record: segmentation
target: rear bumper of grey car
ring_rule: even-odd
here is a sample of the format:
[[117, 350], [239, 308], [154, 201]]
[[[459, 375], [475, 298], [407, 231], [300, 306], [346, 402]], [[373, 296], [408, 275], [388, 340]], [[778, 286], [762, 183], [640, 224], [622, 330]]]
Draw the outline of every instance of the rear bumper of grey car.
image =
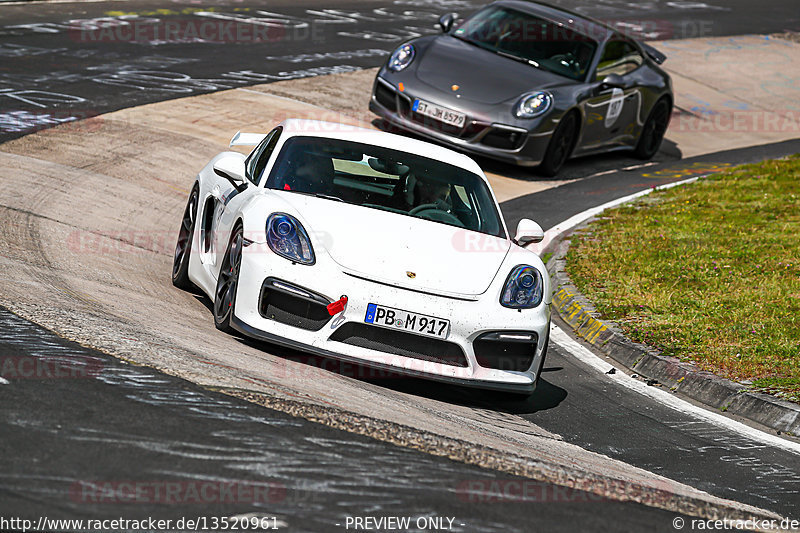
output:
[[454, 127], [416, 113], [411, 109], [414, 98], [408, 91], [400, 92], [390, 83], [377, 76], [375, 81], [369, 106], [371, 111], [385, 120], [387, 124], [449, 146], [461, 151], [527, 167], [535, 166], [541, 163], [553, 131], [535, 133], [519, 127], [475, 119], [468, 115], [464, 127]]

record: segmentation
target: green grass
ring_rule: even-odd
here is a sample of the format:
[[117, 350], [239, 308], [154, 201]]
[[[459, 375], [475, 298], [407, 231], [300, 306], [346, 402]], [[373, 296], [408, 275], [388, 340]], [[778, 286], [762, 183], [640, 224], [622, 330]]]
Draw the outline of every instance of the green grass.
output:
[[687, 185], [648, 195], [639, 201], [604, 213], [601, 218], [573, 237], [566, 268], [578, 288], [593, 301], [603, 317], [616, 321], [630, 338], [734, 380], [752, 383], [752, 387], [800, 403], [800, 155], [790, 158], [739, 167]]

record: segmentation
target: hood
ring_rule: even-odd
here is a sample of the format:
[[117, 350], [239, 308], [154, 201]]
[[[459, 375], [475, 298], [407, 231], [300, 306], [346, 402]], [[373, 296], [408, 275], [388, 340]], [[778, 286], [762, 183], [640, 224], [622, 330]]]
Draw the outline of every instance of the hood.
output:
[[420, 56], [416, 74], [418, 79], [440, 90], [448, 90], [454, 84], [461, 86], [458, 92], [464, 99], [487, 104], [496, 104], [518, 97], [526, 92], [546, 89], [572, 82], [562, 77], [544, 70], [507, 58], [450, 36], [445, 35], [435, 38]]
[[[345, 272], [372, 280], [416, 290], [449, 296], [474, 297], [486, 291], [497, 273], [511, 245], [508, 240], [404, 215], [303, 195], [279, 191], [275, 192], [293, 208], [311, 236], [317, 256], [321, 254], [320, 246], [324, 247], [330, 256]], [[409, 277], [408, 272], [414, 273], [414, 278]]]

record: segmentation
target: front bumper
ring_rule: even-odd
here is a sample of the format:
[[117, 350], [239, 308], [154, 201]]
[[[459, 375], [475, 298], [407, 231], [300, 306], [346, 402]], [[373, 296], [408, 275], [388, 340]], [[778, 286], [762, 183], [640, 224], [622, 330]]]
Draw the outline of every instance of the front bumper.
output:
[[[533, 393], [544, 349], [550, 318], [550, 305], [542, 304], [537, 308], [521, 312], [500, 307], [494, 286], [479, 298], [462, 300], [403, 289], [367, 280], [344, 272], [331, 260], [320, 260], [312, 267], [294, 264], [276, 256], [265, 258], [263, 254], [245, 254], [243, 256], [232, 326], [244, 335], [313, 354], [400, 374], [480, 388], [521, 393]], [[458, 346], [464, 353], [463, 365], [447, 364], [434, 353], [428, 360], [406, 356], [334, 340], [336, 332], [345, 325], [363, 325], [368, 303], [376, 303], [450, 320], [451, 327], [447, 342]], [[315, 331], [287, 324], [264, 316], [261, 296], [262, 286], [267, 278], [282, 280], [334, 301], [345, 295], [349, 296], [346, 309]], [[529, 368], [523, 371], [485, 368], [478, 364], [473, 345], [474, 340], [487, 333], [498, 331], [529, 331], [537, 336], [534, 355]]]
[[[370, 111], [383, 118], [388, 124], [449, 146], [458, 150], [522, 166], [535, 166], [541, 163], [553, 132], [554, 124], [538, 123], [539, 127], [533, 131], [516, 125], [505, 124], [491, 121], [486, 113], [467, 113], [467, 119], [463, 128], [456, 128], [449, 126], [434, 119], [422, 116], [412, 110], [412, 103], [416, 97], [436, 103], [443, 102], [439, 95], [418, 94], [407, 88], [401, 92], [392, 84], [378, 75], [375, 80], [369, 106]], [[447, 103], [440, 103], [446, 107], [452, 107]]]

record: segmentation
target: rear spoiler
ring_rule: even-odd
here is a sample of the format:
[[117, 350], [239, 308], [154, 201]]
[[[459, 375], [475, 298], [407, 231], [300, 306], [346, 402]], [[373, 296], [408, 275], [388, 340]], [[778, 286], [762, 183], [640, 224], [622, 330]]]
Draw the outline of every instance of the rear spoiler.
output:
[[250, 133], [243, 133], [239, 130], [233, 137], [230, 142], [229, 147], [238, 146], [255, 146], [259, 144], [266, 136], [266, 134]]
[[644, 50], [651, 59], [659, 65], [663, 63], [667, 58], [667, 56], [655, 48], [645, 43], [640, 43]]

